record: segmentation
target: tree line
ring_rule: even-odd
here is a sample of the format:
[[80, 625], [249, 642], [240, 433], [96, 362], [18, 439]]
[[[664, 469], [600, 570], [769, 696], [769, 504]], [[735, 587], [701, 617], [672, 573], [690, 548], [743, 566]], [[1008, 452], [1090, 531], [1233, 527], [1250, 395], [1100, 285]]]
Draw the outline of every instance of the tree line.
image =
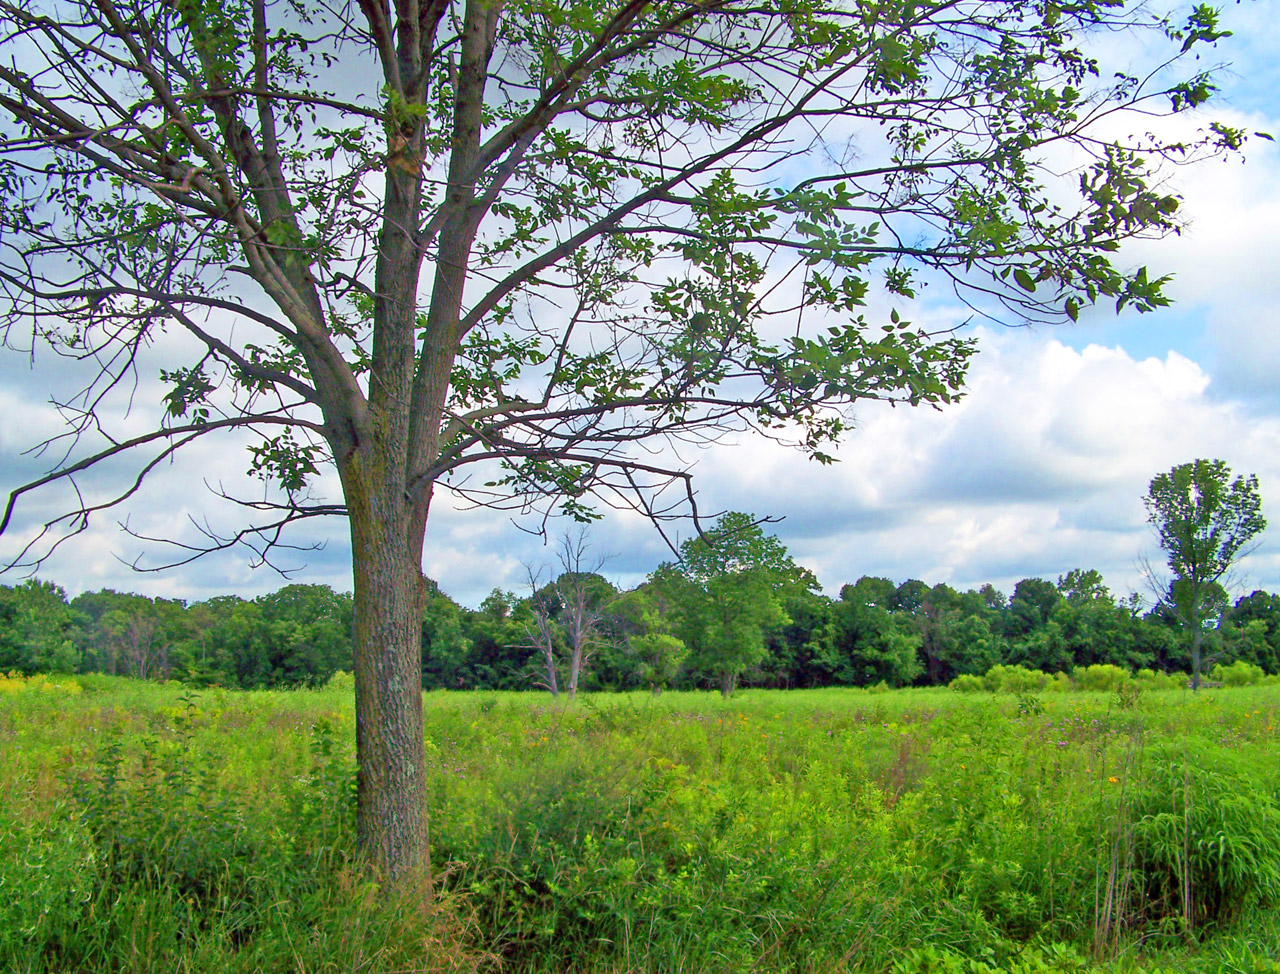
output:
[[[427, 689], [619, 690], [708, 687], [729, 693], [738, 685], [777, 687], [938, 685], [1000, 665], [1018, 665], [1053, 673], [1096, 664], [1187, 673], [1197, 650], [1210, 662], [1244, 660], [1270, 674], [1280, 672], [1280, 596], [1259, 590], [1216, 606], [1197, 639], [1168, 600], [1148, 609], [1139, 595], [1114, 596], [1097, 570], [1075, 569], [1053, 580], [1025, 578], [1007, 595], [988, 585], [962, 592], [947, 584], [863, 576], [832, 597], [821, 593], [816, 578], [746, 514], [730, 514], [633, 589], [621, 590], [598, 571], [582, 571], [583, 540], [565, 539], [560, 552], [577, 550], [555, 578], [518, 592], [495, 589], [475, 610], [461, 605], [429, 582], [420, 652], [422, 680]], [[353, 596], [320, 584], [291, 584], [251, 600], [229, 595], [194, 603], [105, 590], [70, 597], [54, 582], [33, 580], [0, 589], [0, 671], [115, 674], [247, 689], [318, 685], [353, 667]]]

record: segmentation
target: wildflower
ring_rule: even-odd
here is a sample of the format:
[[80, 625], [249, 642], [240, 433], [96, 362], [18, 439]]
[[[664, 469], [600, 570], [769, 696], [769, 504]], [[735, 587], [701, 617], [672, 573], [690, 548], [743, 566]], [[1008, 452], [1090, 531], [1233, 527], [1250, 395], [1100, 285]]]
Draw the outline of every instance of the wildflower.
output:
[[1113, 784], [1119, 784], [1119, 779], [1115, 776], [1109, 776], [1108, 781]]

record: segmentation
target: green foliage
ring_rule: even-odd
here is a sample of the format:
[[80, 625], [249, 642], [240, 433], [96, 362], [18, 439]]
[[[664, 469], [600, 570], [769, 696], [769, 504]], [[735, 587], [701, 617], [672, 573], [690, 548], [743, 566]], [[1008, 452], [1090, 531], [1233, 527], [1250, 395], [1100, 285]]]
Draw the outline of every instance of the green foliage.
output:
[[1113, 692], [1130, 679], [1130, 672], [1112, 664], [1095, 664], [1090, 666], [1074, 669], [1071, 676], [1077, 688], [1085, 690]]
[[1228, 686], [1243, 686], [1256, 685], [1262, 683], [1265, 675], [1260, 667], [1242, 660], [1238, 660], [1231, 664], [1217, 664], [1210, 673], [1210, 679]]
[[1135, 834], [1135, 855], [1143, 906], [1150, 919], [1177, 918], [1187, 930], [1229, 919], [1250, 905], [1268, 907], [1280, 902], [1280, 803], [1276, 796], [1274, 780], [1261, 779], [1250, 771], [1247, 761], [1224, 749], [1214, 749], [1198, 741], [1181, 746], [1165, 745], [1150, 755], [1147, 773], [1132, 799]]
[[1020, 666], [998, 665], [989, 670], [983, 677], [983, 687], [989, 691], [1020, 694], [1040, 691], [1050, 684], [1051, 677], [1041, 671]]
[[1221, 581], [1252, 541], [1266, 527], [1256, 475], [1231, 477], [1231, 471], [1224, 461], [1199, 459], [1178, 466], [1153, 478], [1144, 501], [1172, 575], [1166, 603], [1190, 635], [1193, 688], [1200, 682], [1202, 662], [1201, 648], [1207, 626], [1222, 616], [1229, 602]]
[[749, 514], [732, 512], [721, 517], [709, 531], [682, 544], [680, 562], [659, 567], [652, 580], [670, 593], [678, 615], [677, 631], [690, 650], [687, 665], [697, 674], [714, 680], [726, 696], [732, 692], [741, 674], [764, 659], [766, 629], [788, 622], [782, 602], [787, 592], [802, 592], [818, 587], [812, 574], [794, 563], [776, 537], [765, 535], [759, 523]]
[[30, 579], [13, 588], [0, 588], [0, 671], [75, 673], [80, 667], [80, 654], [71, 637], [78, 618], [68, 605], [65, 592], [53, 583]]
[[[95, 700], [76, 712], [76, 749], [85, 759], [53, 778], [54, 761], [43, 766], [43, 797], [10, 791], [0, 802], [0, 891], [0, 967], [15, 974], [50, 974], [70, 970], [126, 974], [143, 970], [181, 970], [201, 974], [286, 974], [300, 970], [350, 970], [366, 963], [380, 969], [475, 971], [484, 958], [465, 946], [464, 913], [418, 889], [390, 896], [354, 865], [354, 768], [350, 713], [324, 716], [309, 695], [247, 697], [99, 680], [86, 693]], [[45, 716], [26, 706], [28, 734], [46, 734], [68, 718], [66, 706]], [[20, 774], [42, 767], [34, 753]]]
[[[752, 584], [769, 599], [737, 594], [751, 609], [770, 608], [738, 647], [747, 651], [734, 682], [774, 687], [951, 685], [960, 674], [985, 678], [996, 689], [1008, 673], [1013, 689], [1027, 684], [1026, 672], [1040, 671], [1031, 683], [1054, 692], [1070, 692], [1074, 685], [1106, 691], [1127, 671], [1142, 688], [1180, 687], [1192, 659], [1166, 606], [1141, 616], [1135, 595], [1115, 602], [1095, 571], [1071, 571], [1054, 586], [1035, 578], [1021, 581], [1010, 603], [988, 586], [960, 593], [946, 585], [865, 577], [843, 587], [838, 601], [816, 592], [811, 576], [784, 555]], [[265, 687], [324, 684], [336, 671], [352, 671], [352, 597], [321, 586], [291, 585], [248, 602], [232, 595], [191, 604], [105, 590], [81, 594], [68, 604], [58, 586], [41, 582], [0, 589], [0, 655], [12, 670], [32, 672], [45, 647], [61, 647], [78, 661], [75, 669], [164, 679], [178, 677], [198, 686]], [[620, 593], [595, 573], [582, 574], [585, 609], [597, 614], [592, 664], [583, 677], [582, 689], [653, 690], [722, 681], [707, 655], [691, 652], [688, 626], [708, 604], [698, 590], [669, 566], [635, 589]], [[428, 580], [422, 632], [421, 670], [425, 687], [525, 689], [533, 682], [528, 632], [532, 600], [495, 590], [477, 610], [460, 606]], [[1280, 665], [1280, 615], [1269, 593], [1255, 591], [1224, 613], [1220, 629], [1206, 635], [1226, 657], [1254, 667], [1220, 679], [1258, 681]], [[579, 576], [566, 572], [546, 595], [557, 652], [565, 652], [564, 615]]]
[[1239, 476], [1232, 480], [1230, 468], [1222, 460], [1198, 460], [1178, 466], [1153, 478], [1145, 501], [1148, 513], [1175, 578], [1200, 583], [1216, 582], [1231, 566], [1247, 544], [1266, 527], [1256, 475]]
[[1132, 678], [1135, 684], [1145, 689], [1159, 689], [1163, 690], [1180, 688], [1186, 686], [1186, 677], [1180, 674], [1162, 673], [1147, 669], [1139, 669]]

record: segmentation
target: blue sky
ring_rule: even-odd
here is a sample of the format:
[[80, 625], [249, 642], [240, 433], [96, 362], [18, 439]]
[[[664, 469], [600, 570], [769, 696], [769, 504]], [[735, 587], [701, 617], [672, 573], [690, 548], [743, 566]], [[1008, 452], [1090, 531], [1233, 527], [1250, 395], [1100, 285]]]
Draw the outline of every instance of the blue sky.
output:
[[[1213, 162], [1173, 174], [1190, 225], [1180, 237], [1133, 247], [1124, 258], [1174, 276], [1175, 307], [1144, 316], [1092, 314], [1073, 327], [1039, 329], [984, 327], [966, 399], [943, 412], [865, 407], [835, 466], [820, 467], [770, 443], [744, 436], [704, 453], [698, 465], [699, 500], [704, 510], [739, 509], [779, 519], [774, 530], [831, 592], [867, 573], [971, 587], [989, 581], [1008, 592], [1024, 576], [1056, 577], [1075, 567], [1098, 568], [1118, 595], [1142, 587], [1141, 557], [1160, 563], [1140, 500], [1152, 475], [1197, 456], [1222, 457], [1238, 472], [1258, 473], [1273, 527], [1243, 566], [1237, 588], [1280, 590], [1280, 269], [1280, 152], [1273, 143], [1253, 139], [1242, 161]], [[228, 553], [181, 570], [137, 575], [123, 563], [143, 551], [107, 515], [54, 556], [40, 573], [75, 592], [106, 587], [194, 599], [230, 592], [251, 595], [275, 589], [283, 580], [268, 568], [251, 568], [244, 553]], [[504, 515], [458, 509], [442, 495], [433, 509], [424, 568], [455, 599], [474, 605], [493, 587], [520, 589], [527, 564], [553, 563], [552, 551]], [[1192, 127], [1216, 117], [1248, 129], [1280, 133], [1280, 0], [1225, 6], [1222, 21], [1235, 35], [1216, 50], [1229, 63], [1218, 104]], [[201, 479], [244, 485], [245, 454], [225, 446], [205, 448], [179, 466], [164, 469], [129, 515], [133, 526], [151, 535], [190, 530], [188, 518], [229, 517], [203, 491]], [[42, 430], [53, 431], [55, 418], [43, 401], [64, 374], [12, 353], [0, 355], [0, 493], [41, 469], [41, 460], [20, 456]], [[617, 582], [632, 585], [670, 554], [656, 532], [640, 519], [614, 516], [593, 528], [592, 544]], [[349, 551], [342, 522], [333, 521], [296, 540], [324, 542], [324, 548], [284, 556], [296, 579], [350, 588]], [[25, 519], [55, 510], [59, 498], [46, 494], [21, 510]], [[958, 311], [940, 301], [928, 310], [939, 321]], [[15, 542], [0, 537], [0, 556]], [[144, 424], [142, 411], [125, 423]]]

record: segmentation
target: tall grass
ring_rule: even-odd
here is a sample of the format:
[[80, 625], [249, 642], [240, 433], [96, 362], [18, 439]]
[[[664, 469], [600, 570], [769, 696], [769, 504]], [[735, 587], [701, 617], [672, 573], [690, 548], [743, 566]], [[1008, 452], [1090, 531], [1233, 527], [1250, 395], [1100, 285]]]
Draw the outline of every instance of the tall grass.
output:
[[427, 694], [431, 829], [437, 886], [386, 897], [353, 864], [353, 723], [349, 690], [235, 693], [84, 678], [78, 689], [0, 689], [0, 971], [459, 971], [833, 971], [1063, 974], [1100, 968], [1266, 974], [1280, 950], [1280, 766], [1276, 735], [1280, 687], [1094, 693], [825, 690], [821, 692], [588, 696], [567, 709], [531, 693]]
[[99, 678], [85, 680], [80, 694], [0, 692], [0, 734], [14, 758], [0, 772], [0, 970], [17, 974], [64, 972], [172, 972], [473, 971], [489, 965], [463, 909], [427, 888], [410, 886], [388, 897], [353, 864], [351, 720], [348, 709], [315, 695], [205, 693]]

